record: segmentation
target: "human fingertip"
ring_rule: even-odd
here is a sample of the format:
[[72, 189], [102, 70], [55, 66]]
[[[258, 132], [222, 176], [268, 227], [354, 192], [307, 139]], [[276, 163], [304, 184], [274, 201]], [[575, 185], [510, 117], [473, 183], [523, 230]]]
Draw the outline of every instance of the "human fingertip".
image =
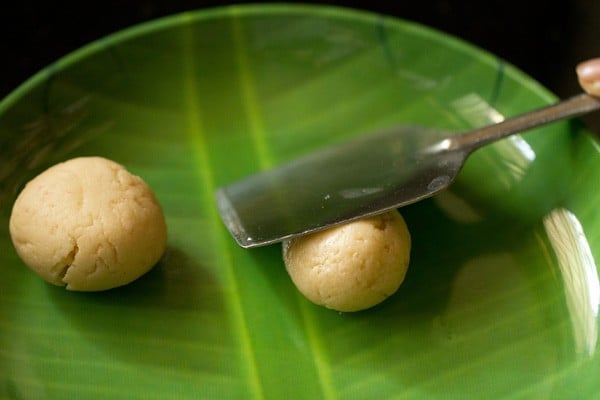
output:
[[577, 65], [576, 70], [577, 74], [580, 79], [589, 80], [587, 81], [596, 80], [600, 80], [600, 58], [595, 58], [583, 62]]

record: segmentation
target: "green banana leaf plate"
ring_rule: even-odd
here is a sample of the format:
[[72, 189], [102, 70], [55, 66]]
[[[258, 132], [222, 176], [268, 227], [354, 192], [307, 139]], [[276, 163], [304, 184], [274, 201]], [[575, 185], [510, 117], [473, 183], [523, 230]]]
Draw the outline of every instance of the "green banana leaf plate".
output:
[[[600, 357], [598, 349], [600, 230], [600, 142], [577, 121], [562, 122], [508, 139], [474, 153], [452, 187], [438, 196], [401, 209], [413, 238], [412, 258], [406, 280], [397, 293], [377, 307], [359, 313], [339, 313], [312, 304], [296, 291], [284, 268], [279, 245], [249, 250], [239, 248], [221, 223], [212, 195], [216, 187], [332, 143], [395, 124], [414, 124], [459, 131], [486, 124], [557, 100], [552, 94], [508, 63], [457, 39], [407, 21], [342, 8], [302, 5], [239, 5], [180, 14], [127, 29], [85, 46], [36, 74], [0, 103], [0, 397], [7, 399], [401, 399], [472, 398], [549, 399], [596, 398], [600, 393]], [[70, 292], [42, 281], [19, 261], [9, 238], [8, 221], [13, 200], [26, 181], [52, 164], [81, 155], [98, 155], [117, 161], [150, 183], [165, 211], [169, 231], [168, 248], [162, 260], [146, 275], [125, 287], [97, 293]]]

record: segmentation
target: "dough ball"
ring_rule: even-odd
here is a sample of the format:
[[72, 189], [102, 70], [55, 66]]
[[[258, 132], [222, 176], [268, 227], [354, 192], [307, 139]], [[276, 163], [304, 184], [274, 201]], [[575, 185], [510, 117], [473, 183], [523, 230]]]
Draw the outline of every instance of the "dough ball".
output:
[[43, 172], [28, 183], [19, 195], [13, 207], [9, 224], [11, 238], [19, 256], [31, 269], [48, 282], [78, 291], [100, 291], [127, 284], [147, 272], [161, 258], [166, 246], [166, 225], [162, 210], [150, 188], [142, 179], [129, 173], [124, 167], [112, 161], [98, 157], [83, 157], [73, 159], [56, 165]]
[[408, 267], [410, 251], [410, 236], [406, 225], [401, 215], [396, 210], [382, 214], [358, 220], [323, 231], [290, 240], [283, 243], [283, 258], [290, 277], [301, 293], [314, 303], [339, 311], [359, 311], [376, 305], [395, 293], [404, 279]]

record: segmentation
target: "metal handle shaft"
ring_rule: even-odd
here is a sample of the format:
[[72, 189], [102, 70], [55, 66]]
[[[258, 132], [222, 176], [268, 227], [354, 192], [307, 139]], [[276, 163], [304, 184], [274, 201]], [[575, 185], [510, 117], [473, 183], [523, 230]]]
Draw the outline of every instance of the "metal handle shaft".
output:
[[461, 149], [470, 152], [490, 143], [514, 134], [564, 119], [580, 116], [596, 110], [600, 109], [600, 98], [583, 93], [566, 100], [524, 114], [509, 118], [501, 122], [461, 134], [452, 138], [452, 143], [451, 147], [455, 149]]

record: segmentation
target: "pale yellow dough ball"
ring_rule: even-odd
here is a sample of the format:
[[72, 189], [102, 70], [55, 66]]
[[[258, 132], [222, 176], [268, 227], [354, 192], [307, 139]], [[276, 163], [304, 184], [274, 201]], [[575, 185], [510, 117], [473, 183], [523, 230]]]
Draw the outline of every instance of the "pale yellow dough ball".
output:
[[289, 240], [283, 244], [283, 258], [290, 277], [301, 293], [314, 303], [339, 311], [349, 312], [363, 310], [378, 304], [396, 292], [403, 281], [408, 267], [410, 252], [410, 234], [402, 217], [396, 210], [382, 214], [362, 219], [312, 234]]
[[98, 157], [84, 157], [72, 159], [56, 165], [43, 172], [28, 183], [15, 201], [9, 223], [11, 238], [19, 256], [31, 269], [48, 282], [78, 291], [100, 291], [127, 284], [147, 272], [160, 258], [166, 247], [167, 231], [163, 212], [149, 186], [140, 178], [131, 174], [122, 166], [112, 161]]

